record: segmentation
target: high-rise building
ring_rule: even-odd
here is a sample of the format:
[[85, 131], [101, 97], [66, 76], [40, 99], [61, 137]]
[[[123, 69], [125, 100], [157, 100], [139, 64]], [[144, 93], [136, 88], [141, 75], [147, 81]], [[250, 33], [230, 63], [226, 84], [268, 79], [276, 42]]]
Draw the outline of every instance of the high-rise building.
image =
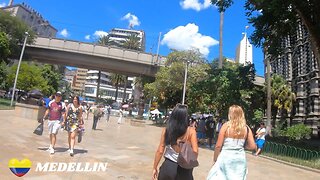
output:
[[[116, 95], [116, 89], [113, 85], [110, 78], [111, 74], [111, 73], [101, 71], [100, 82], [100, 86], [99, 93], [102, 99], [110, 99], [114, 100]], [[98, 80], [98, 75], [99, 71], [95, 70], [89, 70], [87, 73], [86, 81], [85, 86], [85, 90], [86, 100], [88, 101], [92, 101], [94, 102], [96, 97]], [[133, 85], [134, 78], [132, 77], [128, 77], [128, 79], [126, 91], [126, 99], [130, 99], [132, 96]], [[123, 100], [124, 92], [124, 84], [120, 84], [118, 90], [118, 92], [117, 101], [121, 101]]]
[[311, 48], [308, 32], [305, 26], [299, 20], [297, 23], [297, 29], [295, 33], [284, 37], [281, 45], [284, 49], [283, 53], [277, 57], [272, 57], [269, 55], [265, 56], [270, 59], [271, 71], [272, 75], [274, 73], [281, 75], [288, 81], [291, 86], [293, 92], [295, 93], [296, 97], [292, 114], [293, 115], [292, 120], [293, 124], [299, 123], [303, 123], [308, 125], [312, 128], [314, 136], [318, 134], [320, 127], [320, 109], [319, 78], [319, 74], [317, 61]]
[[117, 42], [118, 44], [122, 44], [132, 35], [136, 35], [139, 39], [140, 43], [140, 47], [141, 51], [145, 51], [145, 43], [146, 39], [145, 36], [145, 32], [141, 30], [126, 29], [114, 28], [109, 32], [109, 34], [110, 40], [113, 41]]
[[85, 89], [85, 84], [88, 70], [86, 69], [81, 68], [77, 68], [76, 73], [76, 74], [73, 79], [72, 90], [73, 90], [75, 94], [82, 95], [80, 96], [84, 95]]
[[252, 50], [252, 46], [249, 41], [245, 32], [244, 35], [237, 48], [236, 53], [236, 62], [242, 64], [247, 65], [245, 64], [251, 63], [251, 64], [253, 63]]
[[4, 7], [0, 8], [5, 11], [10, 12], [12, 16], [16, 16], [32, 28], [39, 36], [48, 37], [55, 37], [57, 32], [57, 28], [56, 30], [52, 25], [50, 25], [49, 21], [45, 20], [41, 15], [41, 14], [34, 10], [29, 6], [23, 3], [21, 4], [11, 5]]

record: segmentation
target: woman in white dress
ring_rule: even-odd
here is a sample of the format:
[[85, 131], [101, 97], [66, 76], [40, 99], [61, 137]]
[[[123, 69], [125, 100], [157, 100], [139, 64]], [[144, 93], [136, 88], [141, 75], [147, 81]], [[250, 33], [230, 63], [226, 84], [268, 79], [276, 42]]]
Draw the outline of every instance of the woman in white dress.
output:
[[247, 126], [244, 113], [241, 107], [236, 105], [232, 105], [229, 109], [228, 118], [229, 121], [223, 124], [220, 130], [217, 142], [215, 147], [214, 158], [214, 164], [209, 173], [206, 180], [213, 180], [217, 179], [222, 180], [242, 180], [246, 179], [247, 171], [247, 166], [246, 159], [245, 148], [249, 150], [254, 150], [256, 147], [251, 129]]

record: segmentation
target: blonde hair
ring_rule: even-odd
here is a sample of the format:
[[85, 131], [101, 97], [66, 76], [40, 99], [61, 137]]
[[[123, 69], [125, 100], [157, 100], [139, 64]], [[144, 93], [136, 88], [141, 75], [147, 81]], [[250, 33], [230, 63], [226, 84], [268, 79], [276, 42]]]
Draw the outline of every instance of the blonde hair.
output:
[[246, 121], [245, 116], [243, 110], [240, 106], [236, 105], [232, 105], [229, 109], [228, 116], [229, 121], [228, 124], [229, 127], [232, 127], [237, 134], [240, 134], [242, 129], [246, 126]]

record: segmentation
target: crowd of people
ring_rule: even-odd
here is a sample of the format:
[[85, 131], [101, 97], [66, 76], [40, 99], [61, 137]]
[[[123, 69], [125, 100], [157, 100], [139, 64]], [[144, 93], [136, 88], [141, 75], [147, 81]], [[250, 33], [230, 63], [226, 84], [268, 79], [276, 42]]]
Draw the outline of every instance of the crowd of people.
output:
[[[239, 105], [233, 105], [229, 108], [228, 119], [225, 123], [222, 119], [214, 119], [213, 116], [203, 116], [198, 120], [192, 118], [189, 122], [187, 110], [187, 106], [179, 104], [173, 110], [165, 128], [163, 128], [158, 148], [155, 154], [154, 162], [153, 166], [152, 179], [165, 180], [193, 180], [192, 172], [198, 163], [194, 163], [193, 157], [197, 158], [198, 154], [198, 144], [205, 139], [209, 148], [213, 145], [213, 141], [216, 141], [213, 157], [213, 165], [207, 176], [207, 180], [212, 180], [217, 179], [221, 180], [246, 179], [247, 173], [247, 167], [245, 149], [253, 151], [256, 156], [260, 153], [264, 143], [266, 132], [264, 123], [261, 123], [259, 128], [254, 136], [252, 131], [246, 122], [244, 111]], [[190, 144], [190, 149], [181, 146], [181, 142]], [[158, 170], [157, 168], [162, 157], [165, 159]], [[183, 157], [187, 157], [182, 161]]]
[[[74, 148], [76, 140], [75, 140], [78, 136], [78, 143], [80, 143], [82, 139], [82, 135], [84, 131], [84, 119], [88, 119], [90, 111], [93, 115], [93, 120], [92, 129], [96, 131], [98, 122], [102, 117], [106, 116], [106, 121], [108, 122], [110, 117], [111, 111], [111, 106], [105, 107], [99, 104], [93, 108], [92, 107], [80, 102], [79, 96], [72, 97], [72, 103], [67, 99], [62, 102], [62, 93], [58, 91], [53, 95], [48, 98], [43, 99], [43, 105], [46, 109], [46, 110], [42, 119], [42, 124], [47, 118], [48, 132], [49, 132], [50, 144], [48, 150], [51, 154], [55, 154], [55, 146], [57, 139], [57, 135], [60, 129], [65, 129], [68, 133], [68, 151], [70, 156], [74, 156]], [[122, 117], [120, 112], [120, 117], [118, 121], [119, 125], [122, 121]]]
[[[202, 116], [198, 119], [194, 118], [189, 119], [188, 114], [188, 109], [186, 105], [177, 104], [170, 115], [167, 121], [167, 126], [163, 128], [158, 148], [155, 155], [153, 167], [152, 179], [167, 180], [193, 180], [193, 169], [198, 165], [197, 158], [199, 145], [205, 145], [211, 149], [214, 145], [213, 165], [208, 174], [207, 180], [218, 179], [246, 179], [247, 169], [245, 149], [252, 150], [254, 155], [259, 155], [265, 143], [266, 129], [264, 123], [260, 123], [260, 127], [254, 134], [247, 124], [243, 109], [237, 105], [232, 105], [229, 109], [227, 121], [215, 118], [212, 115]], [[63, 101], [61, 92], [57, 92], [52, 99], [44, 102], [47, 109], [42, 120], [48, 119], [48, 128], [50, 143], [48, 150], [51, 154], [55, 154], [55, 146], [57, 139], [57, 135], [62, 126], [68, 133], [68, 151], [71, 157], [74, 155], [75, 140], [78, 136], [78, 142], [81, 142], [81, 135], [84, 129], [84, 119], [87, 118], [90, 111], [93, 113], [93, 122], [92, 129], [96, 131], [98, 120], [106, 114], [106, 120], [108, 123], [111, 112], [111, 106], [105, 108], [100, 105], [93, 109], [87, 106], [82, 105], [78, 96], [74, 96], [71, 103], [67, 100]], [[122, 123], [123, 113], [121, 109], [117, 123]], [[165, 159], [158, 170], [158, 166], [162, 157]]]

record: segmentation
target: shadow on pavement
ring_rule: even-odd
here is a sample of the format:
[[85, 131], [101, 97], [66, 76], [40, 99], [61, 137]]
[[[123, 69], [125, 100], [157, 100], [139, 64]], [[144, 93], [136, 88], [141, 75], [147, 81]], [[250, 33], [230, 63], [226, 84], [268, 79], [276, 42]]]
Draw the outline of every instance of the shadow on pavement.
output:
[[[74, 154], [83, 154], [88, 153], [88, 150], [82, 149], [74, 149]], [[62, 147], [58, 147], [54, 148], [55, 150], [55, 152], [67, 152], [68, 150], [68, 148]], [[40, 147], [36, 149], [43, 151], [47, 151], [49, 149], [46, 147]]]

